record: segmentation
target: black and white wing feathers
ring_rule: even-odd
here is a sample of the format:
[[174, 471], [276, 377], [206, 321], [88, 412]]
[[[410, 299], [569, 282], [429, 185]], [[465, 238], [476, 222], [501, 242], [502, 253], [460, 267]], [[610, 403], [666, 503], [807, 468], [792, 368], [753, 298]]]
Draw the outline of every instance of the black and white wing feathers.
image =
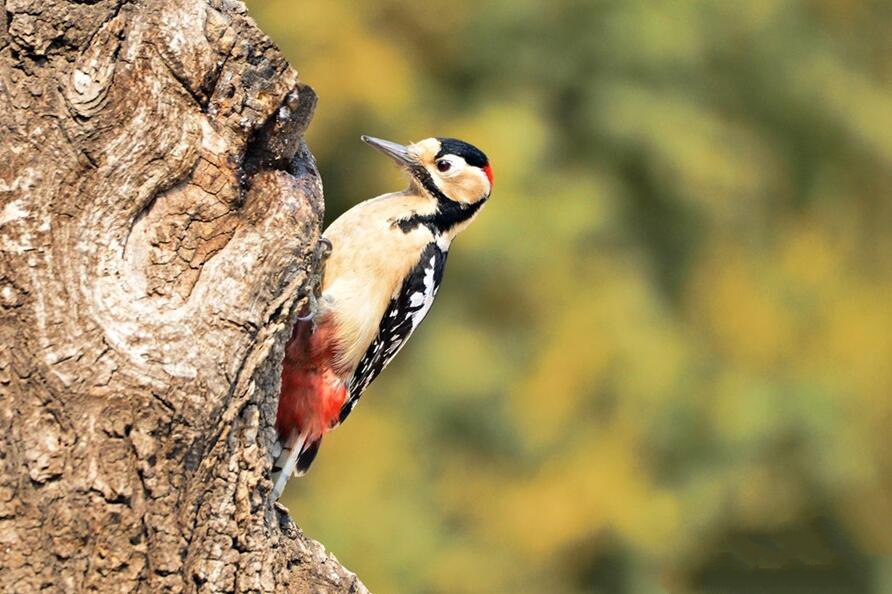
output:
[[365, 389], [392, 360], [427, 314], [434, 300], [443, 275], [447, 253], [432, 241], [423, 251], [419, 261], [406, 278], [398, 294], [390, 302], [379, 325], [377, 334], [360, 361], [350, 381], [348, 388], [348, 396], [340, 412], [339, 422], [343, 422], [354, 408]]

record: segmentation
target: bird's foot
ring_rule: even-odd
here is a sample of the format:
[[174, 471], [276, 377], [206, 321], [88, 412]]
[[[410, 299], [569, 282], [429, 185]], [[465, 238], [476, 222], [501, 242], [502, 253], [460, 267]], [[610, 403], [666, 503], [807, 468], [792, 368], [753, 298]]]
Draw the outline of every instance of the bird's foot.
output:
[[318, 300], [321, 295], [322, 280], [324, 275], [325, 263], [331, 253], [332, 247], [331, 241], [325, 238], [321, 238], [317, 244], [313, 260], [313, 270], [308, 280], [309, 286], [309, 290], [307, 298], [307, 302], [304, 309], [306, 313], [298, 314], [297, 321], [310, 321], [314, 319], [318, 310]]

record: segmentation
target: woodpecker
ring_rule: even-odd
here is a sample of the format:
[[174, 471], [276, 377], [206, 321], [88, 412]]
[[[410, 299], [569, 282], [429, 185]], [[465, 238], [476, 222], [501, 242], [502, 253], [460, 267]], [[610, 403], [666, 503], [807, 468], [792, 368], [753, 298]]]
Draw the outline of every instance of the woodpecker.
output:
[[407, 146], [363, 135], [362, 140], [392, 158], [410, 177], [409, 187], [402, 191], [382, 195], [356, 205], [333, 222], [322, 235], [330, 248], [311, 315], [298, 318], [285, 351], [276, 423], [278, 435], [277, 458], [273, 468], [273, 497], [278, 498], [291, 474], [304, 475], [315, 458], [324, 435], [344, 421], [357, 404], [363, 392], [396, 355], [429, 312], [443, 276], [447, 254], [453, 239], [473, 221], [492, 192], [493, 172], [486, 155], [471, 144], [452, 138], [430, 138]]

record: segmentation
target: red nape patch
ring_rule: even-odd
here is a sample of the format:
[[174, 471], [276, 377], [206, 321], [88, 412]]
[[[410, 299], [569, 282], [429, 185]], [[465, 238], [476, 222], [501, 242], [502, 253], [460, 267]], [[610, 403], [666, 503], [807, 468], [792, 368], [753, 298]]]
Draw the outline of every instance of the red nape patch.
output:
[[488, 164], [483, 167], [483, 170], [487, 177], [489, 181], [491, 186], [493, 185], [494, 179], [492, 168], [490, 164]]

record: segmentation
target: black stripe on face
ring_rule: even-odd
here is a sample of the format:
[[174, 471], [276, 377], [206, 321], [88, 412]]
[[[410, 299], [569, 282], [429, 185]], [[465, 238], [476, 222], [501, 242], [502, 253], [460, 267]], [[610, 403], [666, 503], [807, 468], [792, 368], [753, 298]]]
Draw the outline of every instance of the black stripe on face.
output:
[[488, 159], [484, 153], [473, 145], [457, 139], [451, 138], [436, 138], [440, 143], [441, 148], [435, 157], [437, 159], [449, 154], [458, 156], [463, 158], [469, 165], [481, 168], [485, 167], [488, 163]]
[[414, 215], [406, 219], [401, 220], [396, 223], [404, 233], [408, 233], [419, 225], [426, 225], [435, 235], [446, 231], [454, 226], [471, 218], [486, 201], [485, 197], [472, 204], [464, 204], [449, 199], [436, 185], [429, 172], [420, 165], [415, 165], [409, 168], [412, 175], [437, 202], [437, 210], [434, 214], [422, 215]]
[[414, 179], [418, 181], [422, 187], [437, 200], [438, 206], [444, 203], [453, 202], [439, 188], [434, 181], [429, 171], [423, 166], [419, 164], [415, 164], [409, 168], [410, 172]]

